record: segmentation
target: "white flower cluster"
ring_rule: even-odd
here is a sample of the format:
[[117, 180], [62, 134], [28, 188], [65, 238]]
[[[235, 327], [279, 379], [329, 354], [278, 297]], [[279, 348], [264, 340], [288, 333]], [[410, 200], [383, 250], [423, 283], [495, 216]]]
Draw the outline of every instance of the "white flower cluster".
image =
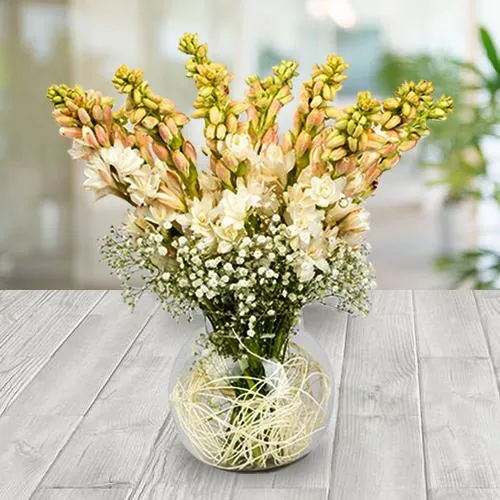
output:
[[103, 248], [104, 256], [111, 268], [121, 276], [126, 296], [133, 303], [142, 289], [137, 290], [128, 283], [135, 269], [148, 270], [145, 287], [153, 290], [171, 311], [202, 309], [214, 328], [211, 340], [226, 355], [237, 354], [242, 336], [246, 341], [257, 340], [253, 348], [271, 350], [266, 344], [275, 345], [276, 357], [286, 347], [277, 340], [280, 331], [286, 332], [285, 339], [297, 320], [304, 304], [331, 296], [338, 297], [340, 308], [353, 312], [366, 312], [368, 305], [367, 291], [373, 286], [372, 267], [366, 262], [366, 247], [353, 248], [339, 240], [328, 256], [328, 265], [324, 268], [313, 266], [307, 280], [301, 279], [304, 265], [303, 251], [291, 244], [288, 226], [276, 215], [266, 220], [261, 220], [260, 231], [240, 239], [231, 251], [221, 254], [208, 252], [203, 238], [176, 237], [171, 243], [174, 252], [170, 256], [164, 230], [137, 238], [125, 232], [115, 232], [107, 239]]
[[[104, 257], [126, 283], [136, 270], [146, 270], [146, 287], [151, 287], [168, 307], [178, 306], [183, 310], [202, 309], [214, 328], [211, 340], [227, 354], [238, 351], [238, 338], [250, 342], [257, 340], [253, 348], [281, 352], [303, 304], [332, 295], [338, 298], [341, 307], [351, 312], [367, 310], [367, 291], [374, 284], [362, 242], [364, 233], [368, 228], [367, 213], [357, 200], [343, 193], [353, 191], [345, 177], [334, 178], [328, 170], [319, 175], [309, 166], [303, 168], [295, 180], [289, 176], [295, 163], [294, 152], [285, 154], [279, 145], [270, 144], [259, 154], [252, 149], [250, 139], [244, 135], [229, 135], [219, 149], [222, 155], [227, 151], [248, 165], [247, 172], [236, 179], [234, 188], [223, 187], [209, 174], [202, 178], [200, 196], [181, 200], [184, 209], [175, 210], [162, 202], [160, 164], [155, 171], [145, 166], [133, 150], [109, 148], [90, 160], [95, 172], [107, 172], [125, 186], [137, 207], [129, 216], [126, 225], [128, 233], [115, 232], [104, 244]], [[132, 303], [140, 291], [125, 285], [125, 291]]]

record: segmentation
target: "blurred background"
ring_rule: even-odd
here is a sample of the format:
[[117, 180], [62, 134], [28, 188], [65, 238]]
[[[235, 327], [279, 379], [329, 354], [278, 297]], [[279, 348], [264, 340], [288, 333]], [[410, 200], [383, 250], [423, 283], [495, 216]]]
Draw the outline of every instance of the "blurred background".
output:
[[[302, 76], [307, 76], [314, 62], [322, 61], [330, 51], [342, 55], [351, 66], [338, 106], [353, 100], [358, 90], [369, 89], [382, 98], [404, 79], [431, 79], [441, 93], [449, 93], [456, 99], [456, 112], [450, 121], [433, 126], [434, 135], [384, 177], [376, 197], [368, 202], [373, 216], [370, 238], [380, 288], [450, 288], [455, 287], [500, 288], [500, 140], [497, 129], [500, 118], [496, 95], [500, 83], [500, 3], [496, 0], [422, 0], [413, 3], [394, 0], [153, 0], [0, 0], [0, 288], [116, 288], [117, 284], [100, 261], [98, 238], [105, 235], [110, 225], [120, 223], [125, 208], [119, 199], [105, 198], [95, 204], [92, 194], [82, 190], [82, 165], [72, 162], [66, 154], [69, 143], [58, 136], [44, 93], [51, 83], [76, 83], [112, 94], [111, 76], [120, 64], [142, 67], [156, 92], [174, 100], [187, 113], [195, 96], [194, 86], [184, 76], [184, 56], [176, 51], [178, 37], [186, 31], [196, 31], [209, 43], [212, 57], [226, 63], [236, 74], [232, 92], [241, 97], [245, 89], [244, 76], [254, 73], [265, 74], [282, 58], [297, 58]], [[202, 124], [194, 121], [185, 129], [195, 145], [201, 144]], [[290, 127], [294, 106], [290, 104], [280, 116], [280, 126]]]

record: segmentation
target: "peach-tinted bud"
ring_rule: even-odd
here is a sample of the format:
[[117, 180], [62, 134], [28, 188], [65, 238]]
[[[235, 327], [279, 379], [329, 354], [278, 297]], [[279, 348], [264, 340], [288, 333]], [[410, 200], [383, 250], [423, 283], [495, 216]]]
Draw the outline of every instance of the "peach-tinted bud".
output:
[[153, 157], [149, 149], [146, 145], [144, 145], [139, 148], [141, 155], [146, 162], [150, 165], [154, 165], [155, 162]]
[[78, 117], [78, 118], [83, 125], [90, 125], [92, 122], [91, 118], [87, 111], [83, 108], [79, 108], [77, 113]]
[[323, 122], [325, 117], [324, 113], [321, 109], [315, 109], [311, 111], [306, 120], [306, 129], [310, 130], [310, 129], [319, 127]]
[[95, 120], [99, 122], [104, 121], [104, 113], [103, 108], [99, 105], [95, 105], [92, 109], [92, 115]]
[[84, 126], [82, 129], [82, 139], [91, 147], [97, 148], [100, 147], [99, 143], [94, 133], [88, 126]]
[[159, 123], [158, 130], [161, 137], [165, 143], [169, 144], [173, 138], [172, 132], [170, 130], [168, 126], [163, 123]]
[[104, 122], [107, 127], [110, 128], [113, 122], [113, 114], [110, 106], [105, 106], [103, 107], [104, 117]]
[[164, 162], [168, 162], [171, 161], [171, 157], [167, 149], [162, 145], [157, 143], [158, 142], [153, 142], [152, 147], [153, 151], [158, 158], [159, 159]]
[[215, 175], [221, 179], [225, 184], [230, 185], [231, 185], [231, 178], [230, 171], [226, 168], [222, 162], [219, 161], [215, 163], [214, 170]]
[[233, 172], [234, 172], [238, 169], [239, 163], [238, 159], [229, 150], [225, 150], [222, 156], [222, 160], [224, 164], [227, 168]]
[[268, 116], [276, 117], [282, 108], [283, 106], [280, 101], [275, 99], [271, 104], [268, 111]]
[[71, 128], [75, 124], [75, 120], [72, 117], [61, 115], [54, 118], [56, 122], [59, 126], [64, 127]]
[[282, 145], [282, 149], [285, 154], [293, 149], [293, 137], [291, 132], [287, 131], [284, 136], [283, 138]]
[[179, 135], [179, 130], [177, 125], [175, 121], [172, 117], [168, 117], [165, 122], [167, 126], [170, 130], [172, 134], [174, 137], [178, 137]]
[[278, 129], [277, 125], [274, 125], [266, 131], [261, 141], [263, 145], [274, 144], [278, 144], [279, 142], [279, 138]]
[[188, 160], [184, 154], [180, 151], [176, 151], [172, 153], [172, 160], [174, 164], [179, 171], [184, 174], [188, 174], [190, 164]]
[[335, 166], [335, 172], [338, 174], [348, 174], [356, 170], [356, 159], [352, 157], [344, 157], [337, 162]]
[[191, 142], [186, 140], [183, 145], [183, 151], [187, 158], [194, 164], [195, 164], [197, 160], [197, 156], [195, 147], [194, 146]]
[[94, 131], [97, 139], [100, 145], [107, 148], [111, 146], [110, 142], [109, 137], [102, 125], [98, 124], [95, 128]]
[[299, 158], [304, 155], [304, 154], [308, 149], [311, 143], [311, 137], [307, 132], [303, 131], [302, 131], [299, 136], [295, 145], [295, 150], [297, 158]]
[[[119, 143], [123, 145], [125, 147], [132, 144], [128, 144], [128, 138], [127, 136], [121, 128], [117, 124], [113, 129], [113, 144]], [[134, 136], [131, 135], [130, 138], [134, 139]]]
[[82, 131], [80, 128], [74, 127], [61, 127], [59, 130], [60, 135], [65, 137], [72, 138], [81, 138], [82, 136]]

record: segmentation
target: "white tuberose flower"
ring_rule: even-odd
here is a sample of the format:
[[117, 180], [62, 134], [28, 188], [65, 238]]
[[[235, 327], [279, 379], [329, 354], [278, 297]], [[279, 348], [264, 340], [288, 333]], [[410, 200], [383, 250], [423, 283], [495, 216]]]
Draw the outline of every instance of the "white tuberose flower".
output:
[[253, 151], [251, 144], [250, 137], [246, 134], [228, 134], [226, 138], [226, 146], [231, 152], [239, 161], [243, 161], [250, 157]]
[[149, 202], [157, 196], [160, 184], [160, 177], [159, 173], [153, 173], [149, 166], [143, 166], [141, 169], [136, 171], [128, 180], [129, 184], [128, 191], [131, 197], [131, 199], [136, 205], [140, 206]]
[[124, 147], [119, 141], [115, 145], [109, 148], [100, 148], [100, 157], [109, 165], [113, 167], [117, 172], [120, 180], [125, 181], [127, 177], [137, 172], [143, 166], [144, 162], [138, 151], [129, 147], [124, 148]]
[[209, 194], [205, 194], [202, 199], [194, 198], [191, 203], [188, 212], [177, 216], [177, 220], [182, 226], [184, 230], [190, 230], [196, 235], [203, 237], [207, 245], [211, 244], [215, 237], [212, 224], [217, 214], [213, 206], [214, 202], [213, 197]]
[[238, 230], [243, 229], [246, 218], [250, 209], [257, 206], [260, 200], [259, 196], [250, 192], [247, 188], [242, 178], [238, 178], [236, 193], [226, 189], [218, 206], [221, 217], [220, 226], [223, 228], [232, 227]]
[[110, 172], [109, 167], [101, 158], [99, 155], [95, 154], [89, 160], [84, 171], [86, 178], [83, 184], [84, 189], [95, 191], [97, 199], [98, 199], [108, 194], [116, 185]]
[[321, 177], [312, 177], [310, 188], [306, 190], [306, 194], [312, 198], [317, 206], [324, 208], [330, 206], [342, 196], [342, 192], [346, 181], [343, 179], [332, 180], [330, 175], [326, 174]]

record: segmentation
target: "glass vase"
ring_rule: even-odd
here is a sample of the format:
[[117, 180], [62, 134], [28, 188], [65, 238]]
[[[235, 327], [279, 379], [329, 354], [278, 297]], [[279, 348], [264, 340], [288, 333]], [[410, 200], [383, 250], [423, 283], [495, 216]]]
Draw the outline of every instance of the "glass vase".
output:
[[252, 354], [242, 348], [241, 355], [229, 358], [218, 355], [206, 341], [208, 332], [193, 333], [183, 346], [174, 362], [169, 383], [171, 409], [180, 439], [189, 452], [204, 463], [226, 470], [255, 471], [270, 469], [290, 464], [311, 452], [320, 442], [330, 420], [333, 404], [333, 374], [331, 365], [324, 350], [306, 330], [301, 322], [289, 342], [282, 362], [272, 359], [258, 358], [263, 374], [259, 376], [249, 376], [247, 369]]

